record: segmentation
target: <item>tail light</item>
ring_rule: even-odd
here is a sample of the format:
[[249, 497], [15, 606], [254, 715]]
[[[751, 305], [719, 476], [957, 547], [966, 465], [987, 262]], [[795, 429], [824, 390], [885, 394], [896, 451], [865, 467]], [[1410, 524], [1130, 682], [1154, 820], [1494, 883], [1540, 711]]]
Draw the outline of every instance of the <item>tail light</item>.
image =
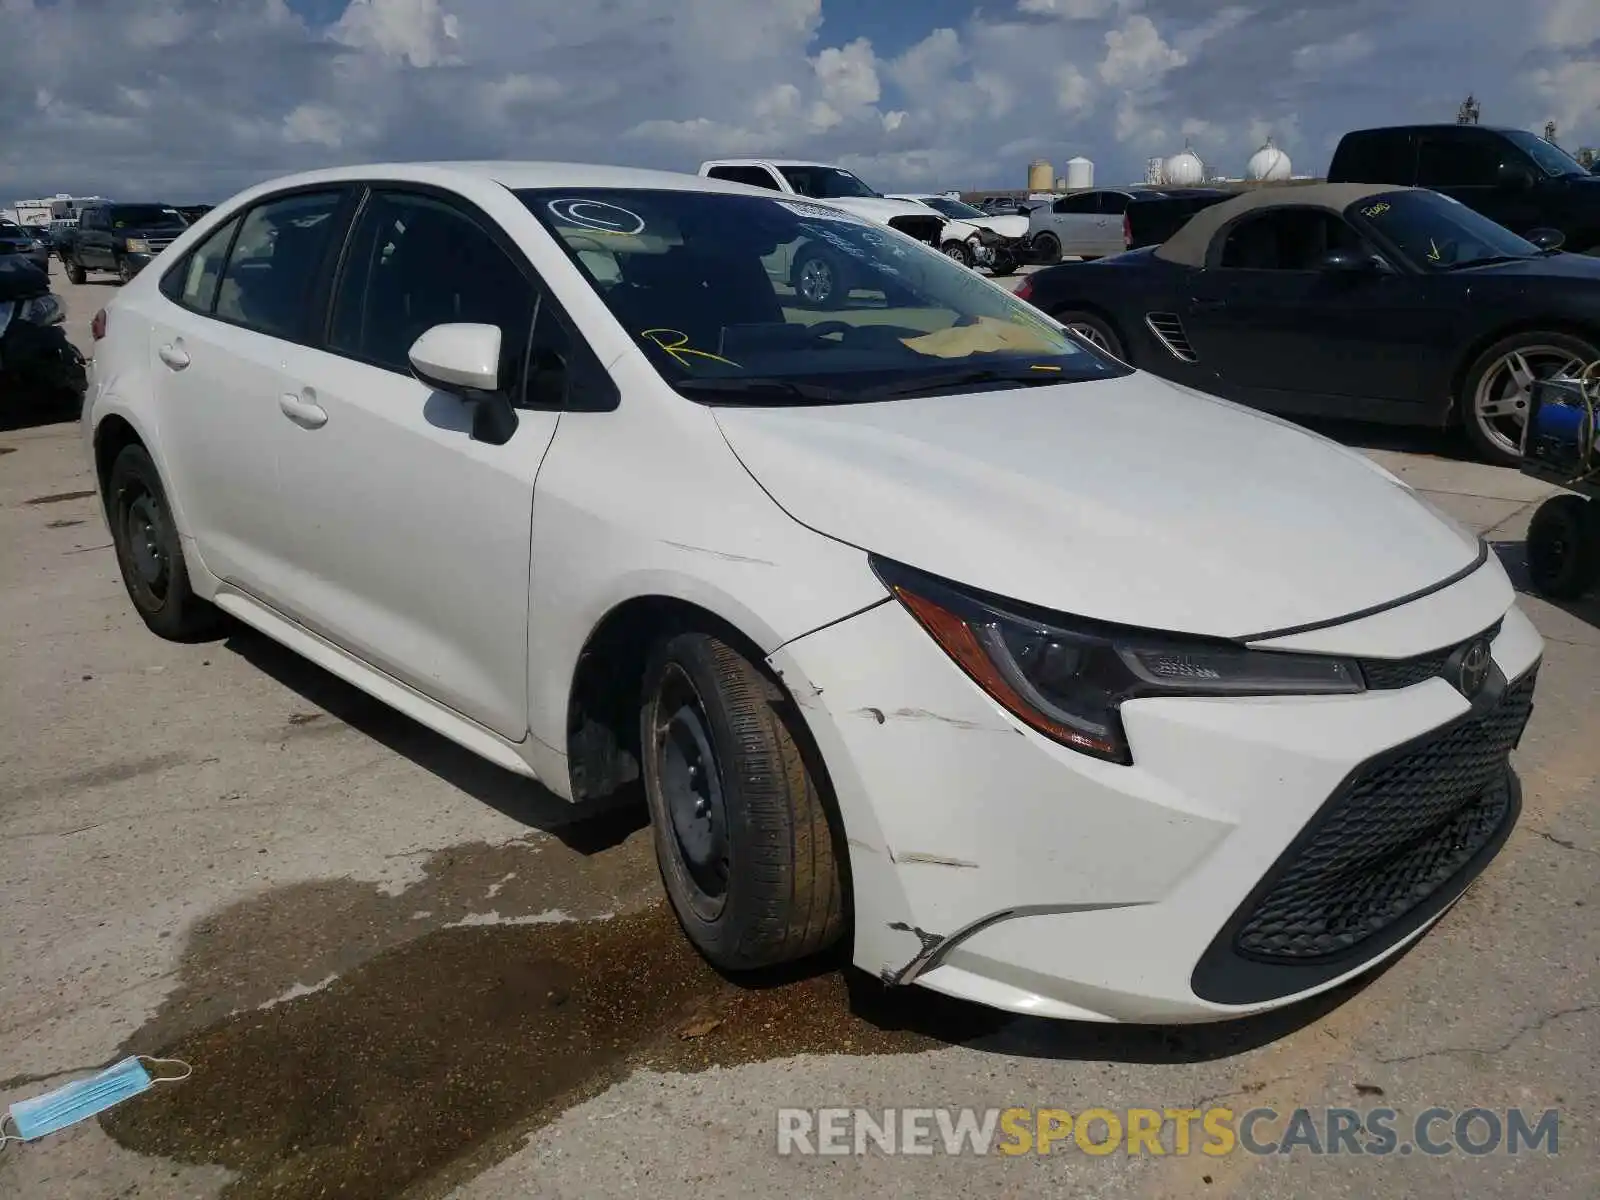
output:
[[1125, 249], [1131, 248], [1133, 239], [1130, 216], [1125, 211], [1122, 225]]
[[1017, 298], [1027, 302], [1031, 302], [1033, 287], [1033, 280], [1032, 276], [1028, 276], [1021, 279], [1013, 293]]
[[106, 335], [107, 315], [106, 311], [103, 307], [94, 316], [91, 323], [91, 336], [94, 341], [102, 340]]

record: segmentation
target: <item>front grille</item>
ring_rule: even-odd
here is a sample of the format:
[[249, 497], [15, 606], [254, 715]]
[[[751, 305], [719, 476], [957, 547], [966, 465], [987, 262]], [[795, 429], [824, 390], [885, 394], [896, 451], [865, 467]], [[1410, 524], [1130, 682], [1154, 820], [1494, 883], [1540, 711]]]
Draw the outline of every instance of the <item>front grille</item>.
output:
[[1234, 945], [1242, 955], [1281, 962], [1307, 962], [1344, 953], [1403, 918], [1466, 866], [1494, 837], [1510, 815], [1514, 803], [1508, 759], [1531, 713], [1535, 674], [1531, 673], [1506, 688], [1495, 706], [1394, 757], [1378, 759], [1352, 776], [1303, 838], [1301, 845], [1239, 926]]
[[1178, 316], [1170, 313], [1149, 313], [1146, 319], [1147, 326], [1162, 344], [1175, 358], [1187, 363], [1197, 362], [1197, 355], [1189, 341]]
[[158, 254], [171, 244], [176, 239], [172, 238], [156, 239], [146, 239], [152, 255]]
[[931, 245], [937, 245], [944, 223], [940, 217], [898, 216], [890, 219], [888, 223], [891, 227], [916, 239]]
[[1492, 643], [1499, 633], [1503, 622], [1498, 621], [1482, 634], [1458, 644], [1409, 658], [1385, 660], [1373, 659], [1361, 660], [1360, 666], [1369, 690], [1395, 690], [1404, 688], [1442, 676], [1449, 661], [1462, 648], [1482, 638]]

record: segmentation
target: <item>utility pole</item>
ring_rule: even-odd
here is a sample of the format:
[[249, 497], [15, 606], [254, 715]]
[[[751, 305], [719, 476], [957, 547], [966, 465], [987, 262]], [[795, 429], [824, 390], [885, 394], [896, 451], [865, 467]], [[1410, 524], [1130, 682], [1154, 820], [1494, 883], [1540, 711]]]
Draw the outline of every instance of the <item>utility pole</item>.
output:
[[1480, 104], [1471, 93], [1459, 108], [1457, 116], [1457, 123], [1461, 125], [1479, 125], [1480, 111]]
[[1546, 122], [1544, 133], [1544, 138], [1548, 143], [1557, 144], [1556, 132], [1557, 134], [1557, 125], [1554, 119]]

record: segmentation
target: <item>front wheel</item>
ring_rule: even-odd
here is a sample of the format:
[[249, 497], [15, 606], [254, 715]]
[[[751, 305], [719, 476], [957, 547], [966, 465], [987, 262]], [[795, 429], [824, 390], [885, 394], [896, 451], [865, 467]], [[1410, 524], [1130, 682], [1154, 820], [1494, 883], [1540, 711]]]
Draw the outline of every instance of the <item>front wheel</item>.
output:
[[1576, 600], [1600, 583], [1600, 506], [1577, 495], [1563, 494], [1546, 500], [1536, 512], [1531, 522], [1526, 544], [1529, 573], [1535, 588], [1542, 594], [1555, 599]]
[[806, 958], [830, 946], [844, 930], [844, 892], [834, 846], [834, 832], [820, 791], [785, 715], [774, 700], [781, 693], [748, 659], [716, 636], [686, 631], [658, 645], [646, 673], [641, 723], [643, 774], [659, 866], [667, 894], [689, 939], [713, 966], [726, 970], [747, 970]]
[[136, 273], [129, 262], [123, 258], [118, 258], [116, 265], [116, 271], [120, 283], [126, 285], [134, 278]]
[[141, 618], [154, 633], [171, 641], [193, 641], [211, 633], [220, 623], [220, 612], [192, 592], [182, 552], [179, 533], [154, 462], [142, 445], [129, 445], [117, 456], [109, 477], [106, 508], [119, 568], [129, 595]]
[[1485, 350], [1467, 370], [1456, 406], [1468, 437], [1483, 460], [1499, 465], [1514, 466], [1520, 462], [1522, 437], [1534, 382], [1559, 376], [1577, 376], [1588, 364], [1600, 359], [1600, 349], [1589, 340], [1560, 332], [1529, 331], [1511, 335]]
[[844, 268], [834, 256], [818, 248], [808, 248], [800, 253], [795, 260], [791, 276], [791, 283], [800, 301], [809, 307], [826, 309], [842, 307], [848, 291], [844, 278]]
[[942, 244], [940, 248], [943, 254], [962, 265], [969, 268], [973, 266], [974, 259], [971, 249], [963, 242], [953, 239]]
[[75, 285], [84, 285], [87, 281], [87, 272], [81, 262], [75, 260], [68, 262], [67, 273], [69, 281]]

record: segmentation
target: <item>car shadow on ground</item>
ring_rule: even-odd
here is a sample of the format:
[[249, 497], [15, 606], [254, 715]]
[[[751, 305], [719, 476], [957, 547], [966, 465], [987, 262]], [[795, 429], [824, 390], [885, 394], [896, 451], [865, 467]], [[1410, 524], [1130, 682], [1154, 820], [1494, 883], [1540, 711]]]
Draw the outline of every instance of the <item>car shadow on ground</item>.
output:
[[0, 433], [16, 432], [76, 421], [82, 413], [82, 397], [64, 397], [46, 392], [10, 392], [0, 399]]
[[1595, 627], [1600, 629], [1600, 588], [1593, 589], [1589, 594], [1578, 599], [1558, 599], [1542, 595], [1533, 587], [1527, 565], [1526, 543], [1522, 540], [1492, 541], [1490, 547], [1499, 559], [1517, 592], [1533, 596]]
[[1464, 462], [1483, 462], [1458, 425], [1443, 429], [1421, 426], [1403, 426], [1338, 419], [1291, 417], [1293, 421], [1309, 431], [1332, 439], [1352, 448], [1401, 452]]
[[558, 797], [535, 781], [507, 771], [431, 730], [247, 626], [229, 620], [222, 641], [223, 646], [315, 706], [481, 802], [524, 825], [548, 833], [581, 854], [592, 855], [619, 844], [648, 823], [642, 792], [626, 788], [604, 803], [575, 805]]

